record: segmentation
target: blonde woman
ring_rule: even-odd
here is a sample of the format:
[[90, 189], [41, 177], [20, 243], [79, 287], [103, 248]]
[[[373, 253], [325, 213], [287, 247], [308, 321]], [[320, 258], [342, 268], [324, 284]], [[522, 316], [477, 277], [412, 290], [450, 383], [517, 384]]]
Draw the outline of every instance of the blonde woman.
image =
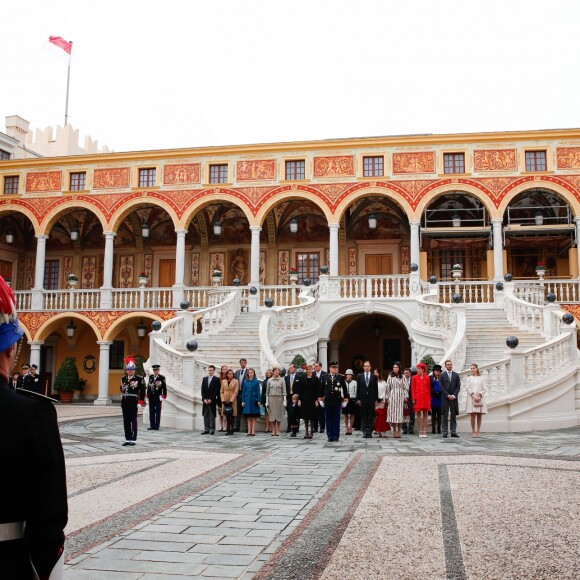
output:
[[268, 379], [266, 390], [266, 409], [268, 410], [270, 423], [272, 432], [272, 436], [280, 436], [280, 426], [282, 419], [285, 414], [286, 402], [286, 391], [284, 378], [280, 376], [280, 367], [273, 367], [273, 377]]
[[476, 437], [480, 437], [480, 433], [483, 414], [487, 414], [487, 405], [485, 399], [486, 392], [484, 383], [484, 379], [480, 374], [478, 364], [472, 363], [470, 367], [471, 374], [467, 379], [467, 399], [466, 412], [471, 416], [471, 434]]

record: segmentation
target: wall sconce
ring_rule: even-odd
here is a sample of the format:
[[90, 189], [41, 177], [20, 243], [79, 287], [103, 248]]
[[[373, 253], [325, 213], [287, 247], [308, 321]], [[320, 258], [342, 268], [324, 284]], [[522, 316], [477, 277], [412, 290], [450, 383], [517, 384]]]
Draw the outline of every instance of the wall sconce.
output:
[[73, 320], [71, 319], [69, 323], [66, 327], [67, 337], [69, 338], [73, 338], [75, 334], [76, 328], [77, 327], [73, 324]]
[[538, 226], [542, 226], [544, 222], [544, 217], [542, 212], [538, 210], [534, 215], [535, 223]]
[[79, 236], [79, 229], [78, 225], [74, 225], [70, 230], [70, 237], [71, 241], [77, 241]]
[[137, 327], [137, 333], [139, 337], [140, 338], [141, 338], [145, 337], [147, 328], [146, 327], [143, 322], [143, 320], [141, 320], [139, 325]]
[[150, 234], [150, 226], [148, 222], [146, 221], [144, 221], [141, 225], [141, 229], [142, 237], [144, 238], [148, 238]]
[[13, 230], [7, 230], [5, 234], [6, 242], [8, 244], [12, 244], [14, 241], [14, 235], [12, 231]]
[[298, 221], [296, 218], [292, 218], [289, 223], [290, 230], [292, 234], [296, 234], [298, 231]]
[[375, 230], [377, 227], [377, 216], [373, 213], [371, 213], [368, 217], [368, 226], [371, 230]]
[[452, 217], [452, 221], [453, 227], [460, 227], [461, 225], [461, 218], [458, 214], [454, 214]]
[[215, 221], [213, 225], [213, 231], [215, 236], [221, 236], [222, 232], [222, 227], [221, 220], [220, 222], [219, 219]]

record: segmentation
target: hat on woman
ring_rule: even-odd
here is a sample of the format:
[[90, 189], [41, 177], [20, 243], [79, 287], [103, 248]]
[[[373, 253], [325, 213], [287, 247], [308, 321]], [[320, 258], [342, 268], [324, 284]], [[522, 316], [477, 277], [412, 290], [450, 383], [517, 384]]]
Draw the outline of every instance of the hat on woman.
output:
[[354, 374], [352, 369], [348, 369], [345, 371], [345, 375], [350, 375], [348, 374], [352, 375]]
[[434, 364], [432, 370], [435, 371], [442, 371], [442, 366], [438, 364]]
[[422, 368], [426, 371], [427, 369], [427, 365], [423, 363], [419, 363], [416, 365], [417, 369]]

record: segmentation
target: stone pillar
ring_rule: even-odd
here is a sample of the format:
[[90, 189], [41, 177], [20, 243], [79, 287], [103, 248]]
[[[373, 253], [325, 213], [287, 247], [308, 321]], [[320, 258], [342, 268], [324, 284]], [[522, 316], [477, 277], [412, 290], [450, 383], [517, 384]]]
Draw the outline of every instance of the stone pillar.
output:
[[34, 364], [38, 367], [40, 373], [40, 365], [41, 351], [41, 347], [44, 343], [44, 341], [29, 341], [30, 351], [30, 359], [29, 361], [31, 365]]
[[419, 231], [420, 221], [410, 221], [410, 257], [411, 263], [416, 263], [419, 267], [417, 273], [420, 277], [421, 273], [420, 248]]
[[[579, 216], [575, 218], [576, 228], [576, 236], [577, 250], [579, 250], [580, 238], [580, 216]], [[577, 251], [578, 268], [579, 276], [580, 278], [580, 251]]]
[[[331, 341], [330, 344], [328, 357], [329, 355], [330, 361], [328, 362], [338, 361], [340, 365], [339, 356], [339, 343], [336, 341]], [[343, 371], [341, 367], [339, 367], [339, 371]]]
[[260, 235], [262, 228], [259, 226], [250, 226], [251, 234], [251, 245], [250, 268], [250, 286], [258, 286], [260, 282], [259, 272], [260, 266]]
[[112, 291], [113, 269], [114, 239], [117, 233], [113, 232], [104, 232], [105, 240], [104, 260], [103, 269], [103, 285], [101, 288], [101, 308], [113, 308]]
[[173, 307], [177, 309], [184, 298], [184, 283], [185, 261], [185, 237], [188, 231], [184, 229], [175, 229], [177, 236], [175, 266], [175, 282], [173, 288]]
[[45, 264], [46, 242], [49, 236], [44, 234], [34, 235], [37, 239], [37, 246], [35, 268], [34, 286], [32, 290], [31, 305], [33, 310], [43, 310], [43, 291]]
[[339, 223], [333, 223], [329, 225], [330, 235], [329, 246], [330, 252], [329, 250], [330, 257], [329, 272], [330, 276], [338, 276], [339, 248], [338, 231], [339, 227]]
[[113, 403], [109, 397], [109, 356], [111, 341], [96, 341], [100, 349], [99, 355], [98, 376], [98, 398], [94, 401], [94, 405], [103, 406]]
[[503, 251], [502, 228], [503, 220], [499, 218], [492, 220], [493, 236], [493, 250], [494, 272], [493, 281], [499, 281], [503, 279], [504, 268], [503, 257]]
[[326, 371], [328, 370], [328, 338], [320, 338], [318, 341], [318, 359], [322, 365], [322, 369]]

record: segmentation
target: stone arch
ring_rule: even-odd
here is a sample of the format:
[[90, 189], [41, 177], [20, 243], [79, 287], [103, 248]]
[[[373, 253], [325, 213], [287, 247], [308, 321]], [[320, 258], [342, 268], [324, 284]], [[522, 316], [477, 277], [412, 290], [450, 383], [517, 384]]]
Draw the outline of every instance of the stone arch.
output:
[[156, 315], [146, 311], [140, 311], [136, 312], [130, 312], [116, 319], [106, 331], [102, 340], [109, 341], [113, 339], [118, 333], [120, 328], [129, 320], [136, 320], [147, 319], [151, 321], [157, 320], [163, 324], [164, 319]]
[[180, 227], [187, 230], [195, 215], [204, 208], [213, 204], [226, 201], [231, 203], [241, 210], [248, 220], [250, 226], [254, 224], [254, 217], [249, 207], [236, 195], [222, 191], [217, 191], [213, 193], [206, 193], [194, 200], [191, 204], [187, 206], [183, 213], [180, 223]]
[[85, 209], [95, 215], [95, 217], [99, 220], [104, 232], [107, 221], [101, 210], [95, 205], [89, 202], [82, 200], [72, 200], [68, 198], [48, 212], [43, 218], [38, 229], [37, 234], [48, 234], [55, 224], [62, 216], [80, 209]]
[[408, 219], [412, 219], [414, 211], [408, 201], [404, 199], [398, 191], [389, 187], [373, 186], [366, 186], [361, 188], [353, 188], [348, 190], [341, 196], [341, 200], [331, 216], [333, 223], [339, 223], [344, 217], [345, 212], [352, 203], [362, 197], [375, 196], [382, 196], [387, 198], [401, 208], [403, 212], [407, 215]]
[[490, 219], [499, 218], [498, 212], [488, 194], [483, 190], [475, 186], [463, 183], [453, 183], [440, 186], [433, 189], [422, 198], [415, 211], [415, 220], [420, 220], [424, 212], [431, 204], [434, 200], [446, 194], [457, 193], [462, 193], [471, 195], [482, 203], [489, 215]]
[[568, 189], [557, 183], [550, 181], [539, 179], [535, 179], [517, 185], [506, 194], [498, 208], [499, 218], [503, 218], [507, 208], [514, 199], [521, 194], [530, 189], [546, 189], [559, 197], [569, 205], [572, 209], [574, 216], [580, 216], [580, 202], [576, 196]]
[[280, 203], [287, 200], [290, 197], [308, 200], [315, 204], [322, 212], [326, 218], [328, 223], [333, 223], [333, 216], [328, 205], [324, 203], [318, 195], [312, 190], [296, 185], [296, 189], [284, 187], [269, 193], [266, 199], [256, 215], [251, 225], [258, 225], [262, 227], [266, 217], [273, 208]]
[[81, 321], [85, 323], [92, 329], [95, 334], [96, 340], [102, 340], [101, 333], [98, 327], [92, 319], [84, 315], [74, 312], [60, 312], [51, 317], [41, 325], [39, 329], [38, 329], [34, 338], [35, 341], [43, 341], [52, 333], [54, 329], [62, 325], [63, 322], [66, 322], [72, 319]]
[[19, 317], [18, 323], [24, 332], [24, 337], [26, 337], [27, 342], [33, 341], [32, 340], [32, 336], [31, 332], [28, 328]]
[[20, 214], [29, 220], [33, 226], [35, 233], [38, 234], [41, 230], [40, 223], [32, 210], [29, 204], [24, 204], [19, 200], [15, 200], [11, 203], [0, 205], [0, 217], [2, 217], [6, 214], [10, 212], [15, 212]]
[[137, 209], [142, 205], [151, 205], [159, 207], [166, 211], [173, 223], [175, 228], [178, 229], [180, 221], [173, 207], [167, 202], [156, 197], [152, 197], [145, 195], [129, 200], [120, 207], [115, 212], [108, 221], [107, 228], [103, 228], [103, 231], [117, 232], [121, 223], [126, 217]]

